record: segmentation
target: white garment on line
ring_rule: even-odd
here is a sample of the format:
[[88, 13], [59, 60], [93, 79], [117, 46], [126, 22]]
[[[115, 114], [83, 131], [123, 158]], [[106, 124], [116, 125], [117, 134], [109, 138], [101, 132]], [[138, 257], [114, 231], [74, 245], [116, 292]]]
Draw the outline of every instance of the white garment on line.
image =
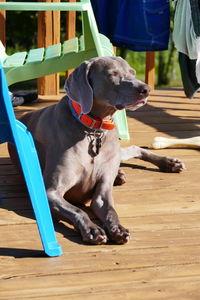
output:
[[2, 61], [3, 62], [8, 55], [6, 54], [4, 45], [3, 45], [1, 41], [0, 42], [0, 61]]
[[200, 37], [197, 37], [193, 26], [191, 11], [190, 0], [176, 0], [176, 7], [174, 19], [174, 23], [173, 38], [177, 51], [182, 53], [186, 55], [191, 59], [195, 59], [197, 60], [196, 65], [196, 75], [198, 83], [200, 83]]

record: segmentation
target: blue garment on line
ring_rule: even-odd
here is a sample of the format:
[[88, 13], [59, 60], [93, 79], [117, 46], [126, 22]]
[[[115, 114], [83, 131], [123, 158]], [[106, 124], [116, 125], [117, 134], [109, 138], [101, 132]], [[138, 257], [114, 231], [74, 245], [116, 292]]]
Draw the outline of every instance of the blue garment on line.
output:
[[149, 51], [164, 50], [168, 49], [168, 45], [170, 29], [170, 5], [169, 0], [91, 0], [99, 31], [105, 35], [110, 39], [114, 46], [124, 47], [136, 51]]

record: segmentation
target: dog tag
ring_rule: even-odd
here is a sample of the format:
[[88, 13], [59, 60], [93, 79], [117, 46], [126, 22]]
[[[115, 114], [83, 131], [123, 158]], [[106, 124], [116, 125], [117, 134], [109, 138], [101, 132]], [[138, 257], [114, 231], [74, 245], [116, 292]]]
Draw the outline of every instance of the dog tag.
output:
[[89, 153], [94, 157], [98, 155], [101, 147], [102, 145], [102, 140], [104, 136], [104, 132], [102, 131], [95, 130], [94, 132], [89, 132], [91, 133], [86, 132], [87, 136], [89, 140]]
[[102, 132], [96, 131], [95, 130], [94, 136], [96, 140], [96, 155], [100, 154], [99, 153], [99, 151], [102, 145], [102, 139], [104, 135], [105, 134], [101, 131]]
[[101, 149], [102, 141], [100, 137], [97, 137], [96, 140], [96, 152], [97, 156], [99, 153], [100, 147]]

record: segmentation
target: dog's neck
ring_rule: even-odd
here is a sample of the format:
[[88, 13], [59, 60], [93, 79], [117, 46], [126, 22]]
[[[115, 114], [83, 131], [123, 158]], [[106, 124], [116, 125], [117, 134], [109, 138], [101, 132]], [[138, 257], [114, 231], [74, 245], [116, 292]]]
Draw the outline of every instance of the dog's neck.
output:
[[102, 119], [102, 120], [111, 118], [116, 111], [117, 109], [113, 106], [108, 103], [101, 101], [94, 100], [92, 108], [89, 114], [94, 117]]
[[111, 130], [115, 128], [115, 124], [114, 124], [112, 119], [110, 115], [109, 117], [108, 111], [107, 113], [103, 119], [92, 114], [95, 113], [95, 110], [91, 111], [90, 114], [83, 114], [81, 108], [81, 107], [78, 103], [74, 101], [69, 99], [69, 106], [74, 117], [80, 122], [88, 128], [96, 130]]

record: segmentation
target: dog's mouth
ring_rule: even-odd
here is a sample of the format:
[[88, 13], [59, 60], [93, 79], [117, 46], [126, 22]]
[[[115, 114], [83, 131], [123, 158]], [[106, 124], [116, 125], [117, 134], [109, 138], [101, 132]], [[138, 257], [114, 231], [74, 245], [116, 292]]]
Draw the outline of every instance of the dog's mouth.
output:
[[115, 107], [117, 110], [121, 110], [125, 108], [125, 106], [120, 104], [119, 105], [115, 105]]
[[144, 98], [144, 99], [136, 101], [136, 103], [134, 103], [134, 104], [127, 107], [128, 108], [133, 109], [131, 110], [135, 110], [143, 106], [147, 103], [147, 98]]
[[147, 103], [147, 98], [142, 99], [138, 100], [135, 103], [126, 105], [127, 106], [120, 104], [115, 105], [115, 107], [117, 110], [121, 110], [126, 108], [127, 109], [135, 110], [141, 107]]

